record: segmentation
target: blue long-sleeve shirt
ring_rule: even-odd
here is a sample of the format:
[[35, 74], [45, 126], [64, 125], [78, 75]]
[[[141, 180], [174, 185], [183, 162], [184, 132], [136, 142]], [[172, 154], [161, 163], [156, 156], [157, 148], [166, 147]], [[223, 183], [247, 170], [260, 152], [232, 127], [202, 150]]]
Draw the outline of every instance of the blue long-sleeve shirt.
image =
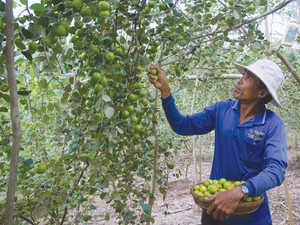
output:
[[219, 179], [223, 177], [229, 180], [245, 180], [245, 183], [249, 190], [249, 196], [257, 196], [263, 193], [265, 197], [265, 201], [256, 212], [245, 216], [233, 217], [223, 222], [234, 225], [268, 225], [272, 223], [266, 191], [281, 184], [283, 182], [287, 165], [286, 146], [286, 137], [284, 124], [281, 118], [271, 110], [264, 108], [255, 116], [242, 124], [240, 124], [240, 103], [236, 100], [221, 101], [207, 107], [203, 111], [187, 116], [182, 115], [175, 105], [175, 100], [171, 95], [167, 98], [162, 100], [162, 105], [169, 123], [175, 133], [182, 135], [200, 135], [208, 133], [213, 130], [215, 131], [215, 149], [210, 178], [213, 179]]

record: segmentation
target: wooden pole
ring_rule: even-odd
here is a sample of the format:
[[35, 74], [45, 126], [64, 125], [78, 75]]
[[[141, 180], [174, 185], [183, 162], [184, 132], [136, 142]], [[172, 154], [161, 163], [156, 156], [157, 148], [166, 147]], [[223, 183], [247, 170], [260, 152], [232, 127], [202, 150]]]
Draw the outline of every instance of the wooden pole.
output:
[[[203, 179], [202, 178], [202, 157], [203, 159], [202, 155], [203, 157], [202, 153], [203, 155], [201, 143], [198, 145], [200, 146], [199, 151], [199, 156], [200, 154], [199, 161], [199, 178], [201, 183]], [[198, 136], [198, 139], [200, 143], [201, 141], [200, 136]]]
[[190, 80], [195, 80], [197, 79], [201, 81], [211, 80], [228, 79], [238, 79], [243, 75], [239, 74], [221, 74], [220, 76], [206, 77], [199, 77], [199, 75], [193, 75], [187, 76], [187, 79]]
[[[288, 214], [290, 225], [294, 225], [292, 211], [292, 209], [290, 197], [288, 189], [288, 181], [286, 175], [283, 183], [285, 195], [285, 197], [287, 204], [288, 210]], [[276, 106], [275, 111], [279, 116], [279, 110]]]
[[293, 218], [293, 216], [291, 208], [292, 208], [291, 206], [291, 202], [288, 190], [288, 184], [287, 177], [285, 177], [284, 182], [284, 190], [287, 203], [288, 209], [288, 214], [290, 225], [294, 225]]
[[[196, 140], [195, 134], [192, 138], [192, 144], [193, 156], [194, 170], [195, 176], [194, 176], [196, 184], [197, 183], [198, 183], [200, 178], [200, 182], [201, 180], [201, 160], [199, 161], [200, 163], [200, 174], [198, 171], [197, 163], [198, 165], [197, 158]], [[192, 102], [191, 113], [192, 115], [194, 112], [195, 102], [197, 90], [198, 85], [199, 81], [198, 76], [196, 78], [194, 91], [193, 96]]]
[[6, 0], [6, 57], [7, 62], [6, 65], [8, 77], [8, 81], [10, 90], [10, 111], [12, 123], [13, 141], [12, 146], [12, 150], [10, 160], [10, 169], [9, 173], [8, 186], [6, 208], [4, 222], [5, 225], [12, 225], [14, 217], [14, 206], [15, 192], [17, 184], [17, 167], [19, 158], [20, 144], [21, 135], [19, 114], [18, 105], [17, 85], [16, 78], [14, 68], [14, 20], [13, 11], [12, 0]]

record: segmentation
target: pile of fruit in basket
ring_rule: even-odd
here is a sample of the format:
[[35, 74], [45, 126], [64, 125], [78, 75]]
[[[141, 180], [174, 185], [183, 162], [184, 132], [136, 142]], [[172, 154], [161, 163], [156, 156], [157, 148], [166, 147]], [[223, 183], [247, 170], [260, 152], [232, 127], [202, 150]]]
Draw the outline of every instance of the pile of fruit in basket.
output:
[[[229, 190], [244, 183], [246, 181], [232, 181], [226, 179], [226, 178], [222, 178], [218, 180], [217, 179], [213, 180], [209, 179], [210, 180], [206, 180], [199, 184], [193, 186], [193, 190], [194, 194], [199, 196], [206, 197], [210, 196], [217, 193]], [[261, 198], [261, 196], [256, 196], [252, 197], [248, 196], [244, 201], [249, 202], [255, 201], [259, 201]]]

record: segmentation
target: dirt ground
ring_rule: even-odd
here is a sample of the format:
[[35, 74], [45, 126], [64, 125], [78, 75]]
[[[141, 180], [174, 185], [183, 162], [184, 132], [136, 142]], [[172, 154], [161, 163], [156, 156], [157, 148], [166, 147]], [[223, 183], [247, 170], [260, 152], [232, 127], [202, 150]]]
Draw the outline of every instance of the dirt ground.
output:
[[[155, 225], [201, 225], [201, 215], [202, 209], [195, 204], [189, 190], [194, 185], [194, 170], [192, 156], [190, 155], [185, 155], [180, 158], [176, 164], [177, 168], [184, 172], [178, 179], [170, 173], [170, 178], [165, 187], [167, 193], [164, 199], [162, 194], [157, 189], [156, 197], [157, 199], [153, 208], [153, 215], [155, 219]], [[271, 212], [273, 221], [273, 225], [300, 225], [300, 160], [299, 153], [294, 151], [289, 150], [288, 154], [289, 158], [289, 166], [286, 175], [286, 182], [280, 186], [268, 191]], [[202, 161], [202, 180], [207, 179], [211, 168], [211, 158], [208, 158]], [[117, 224], [117, 220], [111, 214], [111, 221], [106, 221], [102, 220], [94, 221], [90, 224], [97, 224], [113, 225]], [[289, 209], [288, 204], [290, 198], [291, 208], [290, 212], [292, 219], [289, 218]], [[105, 206], [104, 211], [113, 211]]]

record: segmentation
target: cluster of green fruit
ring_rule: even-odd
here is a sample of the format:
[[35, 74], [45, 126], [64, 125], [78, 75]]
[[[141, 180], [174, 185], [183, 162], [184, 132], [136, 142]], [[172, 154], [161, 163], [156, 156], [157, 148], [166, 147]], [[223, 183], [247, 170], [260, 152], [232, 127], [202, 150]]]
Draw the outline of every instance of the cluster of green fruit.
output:
[[[195, 185], [193, 186], [193, 190], [195, 194], [204, 197], [208, 197], [212, 195], [217, 193], [226, 191], [238, 186], [239, 186], [245, 182], [246, 181], [230, 181], [225, 178], [222, 178], [218, 180], [217, 179], [213, 180], [209, 179], [210, 180], [206, 180], [200, 184]], [[261, 196], [257, 196], [251, 197], [249, 196], [243, 201], [248, 202], [257, 201], [261, 199]]]
[[146, 127], [142, 125], [141, 121], [142, 117], [141, 116], [146, 112], [142, 109], [137, 110], [137, 103], [135, 102], [139, 101], [142, 105], [146, 106], [148, 104], [148, 100], [145, 96], [147, 95], [147, 91], [144, 89], [144, 85], [140, 82], [136, 82], [133, 86], [134, 92], [129, 94], [128, 97], [129, 102], [128, 103], [127, 107], [122, 110], [122, 116], [125, 120], [129, 119], [131, 126], [130, 132], [134, 137], [134, 138], [139, 140], [141, 137], [141, 135], [146, 133], [147, 132], [147, 128]]
[[[81, 0], [71, 0], [73, 1], [68, 4], [66, 2], [66, 7], [72, 8], [76, 11], [79, 11], [81, 16], [84, 17], [88, 17], [92, 16], [92, 9], [87, 6], [85, 6]], [[59, 37], [63, 37], [67, 36], [70, 32], [70, 24], [65, 21], [61, 21], [54, 25], [52, 30], [53, 34]], [[110, 4], [106, 1], [100, 1], [98, 4], [99, 13], [99, 17], [106, 17], [110, 16]], [[75, 21], [75, 26], [78, 28], [82, 28], [83, 22], [79, 20], [80, 21], [76, 20], [78, 21]]]
[[[90, 97], [86, 99], [85, 103], [86, 107], [86, 111], [88, 114], [92, 108], [94, 112], [91, 117], [91, 122], [96, 123], [102, 121], [104, 117], [103, 110], [94, 107], [96, 99], [103, 95], [105, 96], [109, 95], [111, 101], [117, 100], [118, 102], [114, 108], [119, 115], [122, 123], [123, 128], [127, 128], [127, 133], [130, 133], [134, 139], [139, 140], [147, 131], [147, 126], [142, 122], [143, 118], [151, 109], [148, 108], [149, 101], [147, 97], [148, 92], [145, 87], [142, 81], [138, 79], [130, 83], [130, 91], [126, 91], [126, 92], [122, 99], [122, 103], [120, 100], [120, 95], [115, 92], [123, 90], [125, 86], [116, 79], [123, 79], [126, 77], [122, 75], [117, 77], [109, 74], [102, 70], [97, 69], [93, 69], [89, 74], [90, 79], [89, 82], [89, 86], [92, 87], [93, 93]], [[138, 73], [145, 70], [140, 65], [136, 68]], [[117, 55], [122, 54], [122, 48], [118, 49]], [[113, 60], [112, 58], [108, 58], [108, 56], [106, 53], [105, 58], [107, 60]]]
[[109, 8], [110, 10], [110, 6], [108, 2], [106, 1], [100, 1], [98, 5], [99, 11], [99, 16], [102, 17], [106, 17], [110, 15]]
[[[152, 9], [155, 9], [155, 7], [157, 4], [154, 0], [150, 0], [147, 5], [146, 4], [143, 10], [142, 9], [142, 14], [146, 14], [150, 13]], [[158, 4], [158, 7], [160, 11], [165, 11], [167, 9], [167, 5], [166, 4], [161, 2], [161, 3]]]
[[157, 76], [158, 73], [156, 69], [151, 69], [150, 72], [154, 77], [157, 82], [158, 80], [158, 74]]
[[[73, 35], [71, 41], [74, 45], [74, 47], [78, 47], [82, 48], [82, 41], [81, 36], [85, 35], [85, 30], [84, 32], [83, 26], [85, 22], [89, 22], [97, 17], [104, 21], [106, 21], [102, 19], [110, 16], [111, 7], [108, 1], [100, 1], [99, 3], [92, 5], [86, 5], [83, 0], [72, 0], [64, 3], [64, 6], [75, 13], [79, 13], [82, 17], [74, 17], [75, 21], [73, 27], [69, 19], [61, 19], [57, 22], [50, 24], [51, 31], [47, 35], [40, 40], [42, 41], [37, 41], [37, 38], [33, 38], [35, 34], [34, 34], [29, 28], [25, 34], [26, 38], [30, 39], [26, 45], [23, 43], [23, 39], [17, 36], [16, 35], [15, 42], [16, 46], [21, 50], [25, 50], [28, 45], [27, 53], [31, 54], [35, 53], [37, 50], [41, 52], [45, 50], [44, 47], [54, 48], [55, 46], [55, 51], [62, 52], [62, 48], [55, 44], [58, 42], [58, 38], [65, 37], [71, 34]], [[105, 56], [110, 63], [114, 58], [114, 54], [111, 52], [107, 52]], [[96, 52], [99, 54], [100, 50], [98, 44], [91, 45], [92, 52]], [[0, 16], [0, 32], [4, 27], [4, 18]], [[117, 55], [121, 55], [123, 53], [123, 49], [117, 48], [115, 52]], [[42, 26], [48, 26], [49, 24], [43, 22]], [[77, 35], [79, 40], [74, 40]], [[98, 36], [96, 33], [94, 35]]]

